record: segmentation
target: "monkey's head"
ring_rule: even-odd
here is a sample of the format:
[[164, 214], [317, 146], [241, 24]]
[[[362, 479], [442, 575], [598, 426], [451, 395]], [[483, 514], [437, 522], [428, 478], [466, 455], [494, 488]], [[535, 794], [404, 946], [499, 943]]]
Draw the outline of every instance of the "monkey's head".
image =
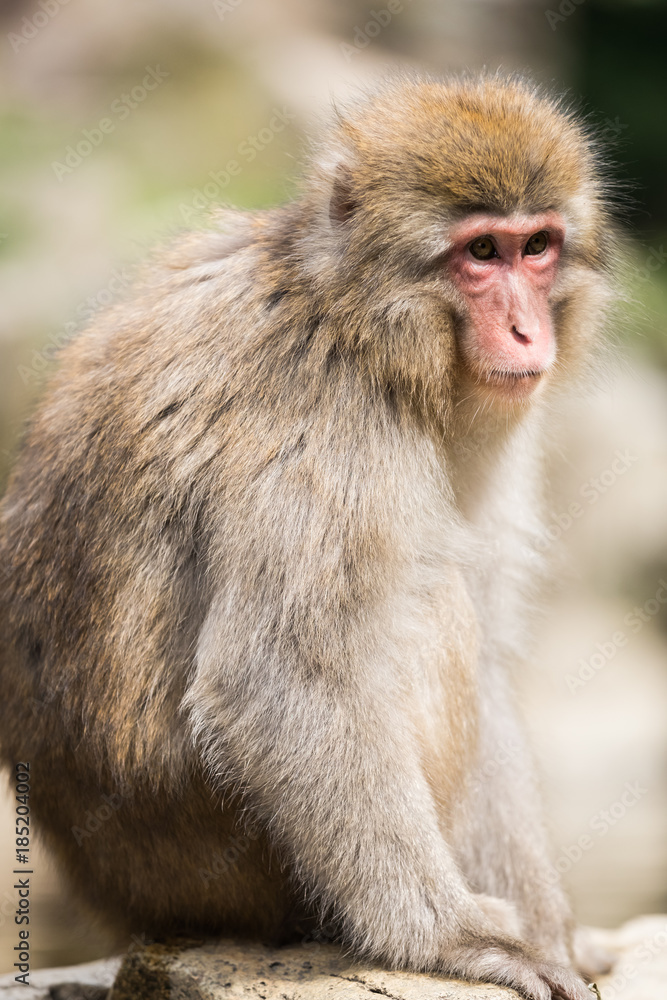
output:
[[544, 97], [526, 81], [494, 77], [448, 83], [402, 80], [339, 115], [310, 193], [314, 224], [302, 242], [303, 266], [338, 317], [349, 347], [364, 355], [366, 366], [380, 378], [436, 406], [455, 387], [505, 408], [527, 403], [541, 385], [556, 381], [587, 355], [608, 298], [611, 251], [608, 215], [597, 155], [582, 125], [555, 100]]

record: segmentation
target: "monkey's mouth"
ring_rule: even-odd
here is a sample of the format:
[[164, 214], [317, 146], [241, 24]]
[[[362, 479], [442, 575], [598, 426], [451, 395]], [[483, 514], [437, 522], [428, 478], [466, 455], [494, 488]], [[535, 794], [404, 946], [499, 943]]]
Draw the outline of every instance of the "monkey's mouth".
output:
[[490, 388], [499, 391], [505, 395], [517, 398], [525, 397], [532, 393], [546, 373], [546, 369], [529, 369], [509, 370], [497, 368], [486, 371], [481, 375], [480, 382]]

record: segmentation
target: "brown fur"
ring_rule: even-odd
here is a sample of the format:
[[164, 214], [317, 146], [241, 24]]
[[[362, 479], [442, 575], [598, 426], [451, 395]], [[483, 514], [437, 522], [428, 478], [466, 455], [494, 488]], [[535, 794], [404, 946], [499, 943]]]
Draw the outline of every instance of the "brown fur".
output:
[[[330, 913], [354, 948], [388, 962], [513, 984], [540, 1000], [558, 985], [568, 999], [586, 996], [567, 967], [570, 917], [560, 890], [546, 883], [547, 855], [524, 749], [491, 781], [471, 782], [476, 770], [507, 738], [520, 740], [505, 671], [526, 650], [522, 604], [531, 573], [525, 557], [540, 527], [536, 508], [540, 426], [562, 379], [587, 357], [608, 296], [603, 248], [608, 224], [593, 153], [578, 121], [521, 81], [487, 78], [466, 82], [397, 81], [337, 118], [297, 202], [258, 216], [221, 215], [215, 231], [186, 237], [148, 269], [132, 300], [102, 316], [69, 346], [32, 425], [4, 501], [2, 527], [2, 752], [7, 762], [32, 761], [34, 814], [81, 895], [124, 929], [157, 933], [179, 929], [288, 938], [309, 917]], [[557, 208], [569, 223], [561, 275], [554, 297], [560, 366], [539, 401], [510, 415], [479, 405], [456, 344], [462, 309], [446, 273], [447, 228], [465, 213], [479, 208], [508, 212]], [[80, 845], [73, 834], [103, 795], [123, 795], [122, 806]], [[242, 836], [246, 817], [258, 832], [223, 875], [201, 879], [233, 837]]]

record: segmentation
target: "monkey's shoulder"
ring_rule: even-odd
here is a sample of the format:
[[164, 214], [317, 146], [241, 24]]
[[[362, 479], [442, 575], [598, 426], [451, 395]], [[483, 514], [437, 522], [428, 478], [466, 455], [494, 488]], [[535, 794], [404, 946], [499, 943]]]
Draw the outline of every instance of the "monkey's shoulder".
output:
[[35, 509], [43, 509], [45, 496], [111, 497], [119, 491], [136, 496], [138, 504], [163, 492], [176, 479], [190, 485], [200, 469], [227, 468], [221, 457], [237, 449], [248, 456], [279, 451], [291, 432], [277, 433], [271, 410], [288, 395], [298, 400], [293, 368], [282, 359], [281, 339], [292, 322], [286, 318], [282, 294], [272, 293], [273, 284], [283, 287], [277, 274], [267, 283], [272, 263], [264, 249], [263, 238], [272, 218], [271, 214], [226, 213], [220, 225], [212, 230], [186, 234], [151, 260], [124, 301], [99, 315], [60, 352], [59, 364], [35, 412], [9, 491], [9, 501], [19, 493], [42, 497]]
[[243, 362], [243, 355], [249, 353], [254, 335], [265, 326], [268, 293], [257, 277], [267, 278], [261, 266], [261, 240], [269, 213], [254, 214], [227, 210], [218, 214], [217, 225], [209, 229], [185, 233], [158, 250], [140, 267], [124, 300], [96, 315], [60, 352], [58, 366], [42, 399], [40, 410], [48, 410], [51, 421], [90, 419], [94, 413], [112, 408], [138, 420], [159, 413], [207, 384], [224, 384], [226, 373]]

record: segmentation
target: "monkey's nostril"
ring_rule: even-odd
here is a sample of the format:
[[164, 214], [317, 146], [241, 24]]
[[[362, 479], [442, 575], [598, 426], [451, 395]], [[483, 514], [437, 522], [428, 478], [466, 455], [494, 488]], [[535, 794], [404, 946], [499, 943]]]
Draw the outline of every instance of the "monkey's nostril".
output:
[[529, 343], [530, 341], [528, 337], [517, 330], [516, 326], [513, 325], [511, 330], [512, 334], [516, 340], [520, 343]]

